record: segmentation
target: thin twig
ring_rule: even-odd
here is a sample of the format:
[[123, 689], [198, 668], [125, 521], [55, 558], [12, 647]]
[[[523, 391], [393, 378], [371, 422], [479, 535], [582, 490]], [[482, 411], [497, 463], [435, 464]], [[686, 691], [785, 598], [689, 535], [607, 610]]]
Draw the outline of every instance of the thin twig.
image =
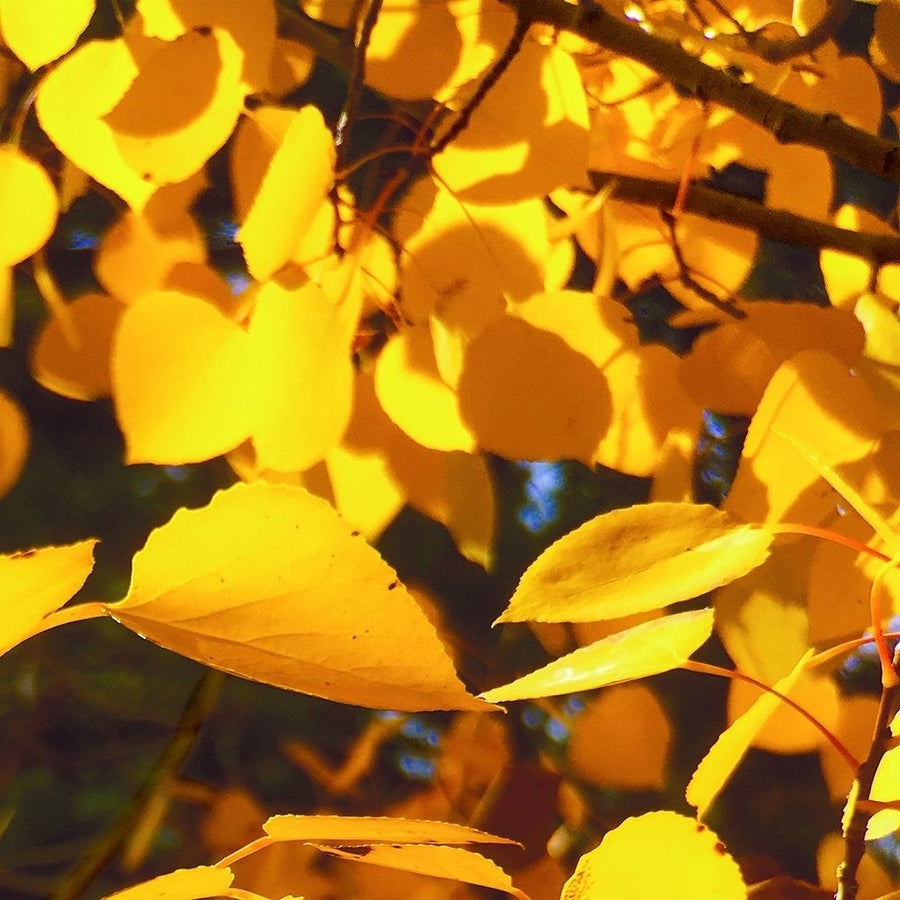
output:
[[518, 9], [513, 32], [502, 54], [494, 63], [479, 84], [474, 94], [462, 109], [444, 134], [429, 150], [429, 156], [434, 157], [440, 153], [466, 129], [473, 113], [509, 66], [519, 51], [531, 24], [531, 19]]
[[51, 900], [73, 900], [81, 895], [114, 858], [125, 844], [144, 808], [162, 784], [174, 777], [195, 745], [199, 730], [216, 701], [227, 676], [216, 670], [208, 669], [198, 681], [186, 703], [172, 737], [150, 774], [116, 820], [92, 847], [79, 863], [64, 879], [51, 896]]

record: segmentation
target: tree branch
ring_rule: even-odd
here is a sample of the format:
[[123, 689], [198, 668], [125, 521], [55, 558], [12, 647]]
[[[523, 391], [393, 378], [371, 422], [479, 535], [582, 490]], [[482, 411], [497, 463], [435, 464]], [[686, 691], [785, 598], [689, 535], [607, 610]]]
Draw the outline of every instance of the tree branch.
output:
[[[888, 263], [900, 263], [900, 237], [853, 231], [781, 210], [769, 208], [760, 203], [695, 183], [688, 190], [683, 210], [730, 224], [751, 228], [762, 236], [787, 243], [819, 249], [830, 248], [867, 259], [876, 267]], [[623, 175], [612, 172], [592, 171], [590, 175], [593, 187], [598, 190], [611, 181], [616, 181], [613, 198], [656, 208], [665, 211], [672, 209], [678, 192], [679, 183]]]
[[679, 90], [701, 100], [720, 104], [767, 129], [782, 143], [798, 143], [821, 149], [868, 173], [900, 183], [900, 145], [849, 125], [834, 113], [819, 115], [776, 97], [724, 71], [711, 67], [688, 53], [678, 44], [658, 37], [613, 16], [598, 5], [572, 5], [564, 0], [498, 0], [529, 20], [574, 33], [613, 52], [641, 62], [671, 82]]

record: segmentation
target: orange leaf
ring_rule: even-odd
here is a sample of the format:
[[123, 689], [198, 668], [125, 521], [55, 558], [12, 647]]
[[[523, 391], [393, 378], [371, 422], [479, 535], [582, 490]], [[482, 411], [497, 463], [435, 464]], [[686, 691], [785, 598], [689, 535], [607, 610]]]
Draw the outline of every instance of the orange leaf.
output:
[[178, 511], [170, 522], [151, 533], [144, 548], [134, 558], [131, 587], [125, 599], [107, 609], [121, 623], [154, 642], [213, 667], [251, 679], [345, 703], [398, 710], [453, 709], [486, 709], [488, 705], [468, 694], [455, 675], [450, 660], [424, 614], [379, 555], [325, 502], [302, 489], [258, 483], [221, 490], [204, 509]]

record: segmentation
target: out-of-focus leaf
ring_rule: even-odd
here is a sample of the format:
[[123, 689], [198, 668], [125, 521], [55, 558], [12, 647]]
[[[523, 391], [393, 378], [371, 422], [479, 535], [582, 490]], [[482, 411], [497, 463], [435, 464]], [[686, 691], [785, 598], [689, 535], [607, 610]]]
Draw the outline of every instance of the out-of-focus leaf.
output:
[[[698, 818], [703, 818], [741, 761], [759, 732], [783, 701], [775, 693], [766, 692], [722, 733], [696, 769], [686, 789], [686, 800], [697, 808]], [[779, 694], [787, 695], [805, 671], [806, 664], [813, 652], [809, 651], [800, 660], [791, 672], [773, 686]]]
[[350, 419], [353, 402], [354, 373], [349, 344], [340, 311], [314, 282], [309, 281], [294, 289], [285, 288], [275, 282], [268, 282], [259, 289], [249, 329], [249, 355], [248, 378], [252, 380], [254, 394], [250, 428], [259, 462], [263, 467], [287, 472], [306, 469], [322, 459], [339, 441]]
[[666, 765], [672, 730], [667, 716], [653, 691], [646, 684], [621, 684], [603, 690], [577, 718], [571, 727], [566, 753], [569, 767], [576, 778], [601, 788], [629, 790], [662, 790], [665, 782]]
[[47, 0], [37, 3], [26, 0], [0, 0], [0, 28], [5, 43], [32, 71], [57, 58], [72, 48], [94, 13], [96, 0]]
[[203, 866], [190, 869], [180, 869], [107, 896], [103, 900], [202, 900], [219, 897], [231, 886], [235, 876], [230, 869], [207, 866]]
[[146, 294], [129, 307], [123, 316], [115, 340], [112, 363], [112, 379], [117, 418], [125, 436], [127, 461], [175, 464], [204, 460], [228, 451], [243, 441], [250, 432], [248, 389], [251, 374], [247, 334], [212, 305], [198, 298], [171, 291]]
[[357, 852], [323, 845], [316, 845], [323, 852], [340, 859], [359, 862], [462, 882], [504, 891], [522, 900], [528, 900], [527, 895], [515, 888], [510, 877], [496, 863], [476, 852], [457, 847], [416, 844], [396, 845], [377, 844], [361, 848]]
[[314, 106], [305, 106], [294, 115], [271, 161], [237, 238], [243, 246], [249, 272], [259, 281], [266, 281], [290, 259], [303, 235], [309, 227], [317, 210], [325, 201], [333, 180], [335, 155], [333, 137], [324, 122], [321, 112]]
[[27, 458], [30, 441], [28, 422], [24, 412], [18, 403], [4, 391], [0, 390], [0, 498], [6, 493], [18, 479], [23, 469]]
[[394, 844], [458, 844], [473, 843], [514, 844], [514, 841], [463, 825], [434, 821], [387, 817], [278, 815], [270, 818], [263, 825], [264, 832], [275, 840], [312, 842], [343, 847], [383, 843]]
[[483, 698], [493, 703], [552, 696], [597, 688], [645, 677], [679, 667], [703, 644], [712, 632], [713, 609], [702, 609], [667, 616], [643, 623], [576, 650], [508, 684], [482, 693]]
[[747, 889], [737, 864], [727, 852], [715, 833], [693, 819], [668, 811], [659, 811], [627, 819], [619, 826], [606, 834], [598, 847], [581, 857], [574, 873], [564, 887], [560, 900], [597, 900], [609, 897], [618, 900], [644, 900], [655, 897], [671, 900], [696, 900], [701, 897], [723, 900], [745, 900]]
[[488, 709], [486, 704], [467, 693], [455, 675], [450, 660], [424, 614], [380, 556], [325, 502], [302, 489], [256, 482], [219, 492], [206, 508], [178, 511], [170, 522], [151, 533], [144, 548], [134, 558], [131, 586], [125, 599], [107, 608], [115, 619], [150, 640], [203, 663], [243, 677], [345, 703], [398, 710], [455, 709]]
[[14, 147], [4, 144], [0, 150], [0, 207], [6, 211], [0, 222], [0, 266], [10, 267], [32, 255], [44, 245], [56, 226], [58, 206], [56, 190], [43, 167]]
[[90, 539], [70, 545], [47, 547], [0, 556], [0, 595], [3, 599], [4, 613], [0, 630], [0, 655], [31, 635], [45, 617], [62, 607], [82, 586], [93, 568], [93, 549], [98, 540]]
[[124, 308], [116, 299], [104, 294], [90, 293], [77, 298], [67, 305], [66, 314], [74, 332], [71, 341], [58, 318], [50, 319], [42, 330], [32, 349], [31, 366], [35, 380], [46, 388], [63, 396], [79, 400], [92, 400], [109, 395], [111, 388], [111, 356], [113, 336]]
[[766, 560], [772, 535], [766, 530], [742, 524], [713, 507], [686, 503], [656, 503], [639, 505], [598, 516], [556, 541], [526, 570], [507, 608], [496, 621], [500, 622], [532, 620], [562, 622], [589, 621], [616, 618], [690, 599], [744, 575]]

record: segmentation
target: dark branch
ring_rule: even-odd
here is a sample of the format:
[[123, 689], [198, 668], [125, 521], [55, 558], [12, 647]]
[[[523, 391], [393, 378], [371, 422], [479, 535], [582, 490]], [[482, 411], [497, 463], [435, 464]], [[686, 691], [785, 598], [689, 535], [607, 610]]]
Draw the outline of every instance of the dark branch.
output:
[[798, 143], [821, 149], [864, 171], [892, 181], [900, 181], [900, 144], [879, 137], [847, 124], [836, 114], [815, 114], [774, 96], [725, 72], [707, 65], [685, 51], [676, 43], [661, 39], [611, 15], [597, 4], [573, 6], [564, 0], [498, 0], [520, 14], [525, 7], [531, 20], [574, 33], [611, 51], [641, 62], [668, 80], [679, 90], [704, 101], [719, 103], [767, 129], [782, 143]]

